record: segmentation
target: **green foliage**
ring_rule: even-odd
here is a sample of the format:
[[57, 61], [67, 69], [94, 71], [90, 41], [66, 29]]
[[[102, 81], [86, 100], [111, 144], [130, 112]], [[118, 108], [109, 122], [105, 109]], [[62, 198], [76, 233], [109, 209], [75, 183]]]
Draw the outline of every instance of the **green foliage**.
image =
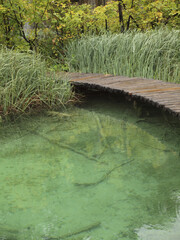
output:
[[2, 49], [0, 51], [0, 114], [4, 116], [14, 113], [25, 113], [31, 110], [35, 110], [43, 108], [50, 109], [59, 108], [65, 105], [70, 101], [72, 97], [72, 93], [70, 84], [61, 75], [57, 76], [54, 72], [49, 72], [46, 65], [45, 61], [42, 60], [41, 56], [36, 54], [32, 52], [28, 54], [26, 53], [20, 53], [12, 50]]
[[180, 30], [175, 30], [162, 29], [149, 31], [144, 33], [135, 31], [119, 34], [106, 34], [99, 36], [91, 35], [93, 36], [85, 36], [78, 40], [74, 40], [67, 46], [66, 53], [66, 57], [70, 71], [78, 71], [88, 73], [106, 73], [118, 75], [123, 75], [132, 77], [136, 76], [141, 77], [151, 78], [180, 83], [180, 41], [179, 43], [180, 35]]
[[30, 49], [48, 56], [61, 59], [63, 58], [63, 46], [71, 39], [90, 32], [97, 33], [108, 31], [116, 33], [133, 29], [144, 30], [153, 28], [164, 25], [168, 25], [170, 27], [176, 27], [180, 26], [178, 2], [177, 0], [130, 0], [108, 1], [105, 6], [98, 6], [93, 9], [91, 5], [85, 4], [80, 5], [71, 3], [70, 0], [0, 0], [0, 43], [5, 45], [10, 48], [14, 47], [22, 51]]
[[[121, 24], [124, 24], [125, 29], [129, 29], [137, 28], [143, 30], [149, 29], [164, 25], [168, 25], [172, 27], [174, 27], [178, 26], [179, 20], [178, 16], [180, 14], [177, 0], [125, 0], [123, 2], [123, 8], [124, 22]], [[130, 25], [128, 28], [128, 24]]]

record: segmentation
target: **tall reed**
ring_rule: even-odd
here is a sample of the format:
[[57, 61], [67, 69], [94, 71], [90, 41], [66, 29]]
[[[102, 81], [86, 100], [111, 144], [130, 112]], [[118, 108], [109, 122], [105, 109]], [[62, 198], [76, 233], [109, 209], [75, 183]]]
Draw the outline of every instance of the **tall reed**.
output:
[[180, 83], [180, 30], [169, 30], [165, 28], [165, 29], [156, 30], [144, 32], [144, 33], [135, 31], [122, 34], [111, 34], [109, 33], [98, 36], [93, 35], [89, 36], [85, 36], [80, 39], [70, 42], [66, 49], [66, 60], [69, 66], [70, 71], [78, 71], [88, 73], [108, 73], [116, 75], [124, 75], [132, 77], [136, 76], [141, 77], [158, 79], [166, 81]]
[[24, 113], [30, 111], [28, 110], [46, 108], [50, 109], [64, 106], [71, 99], [72, 95], [72, 90], [70, 85], [67, 80], [61, 76], [57, 76], [54, 72], [49, 72], [45, 62], [40, 55], [31, 52], [30, 54], [24, 53], [16, 52], [12, 50], [8, 50], [4, 48], [1, 48], [0, 53], [0, 115], [5, 116], [12, 113]]

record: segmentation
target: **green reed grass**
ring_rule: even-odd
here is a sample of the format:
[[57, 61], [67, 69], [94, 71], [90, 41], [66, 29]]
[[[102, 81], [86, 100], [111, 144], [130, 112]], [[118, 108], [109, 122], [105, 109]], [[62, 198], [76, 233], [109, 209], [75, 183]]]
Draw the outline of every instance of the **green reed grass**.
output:
[[176, 30], [160, 29], [161, 30], [148, 31], [143, 33], [135, 31], [122, 34], [112, 34], [108, 33], [100, 36], [85, 36], [80, 39], [70, 42], [66, 49], [66, 60], [69, 66], [70, 71], [78, 71], [88, 73], [108, 73], [116, 75], [123, 75], [133, 77], [141, 77], [157, 79], [172, 82], [180, 83], [180, 31]]
[[49, 72], [45, 62], [40, 55], [33, 53], [22, 53], [9, 50], [2, 48], [0, 51], [0, 115], [5, 116], [12, 113], [25, 113], [34, 110], [45, 108], [51, 109], [64, 106], [66, 104], [71, 100], [72, 96], [72, 90], [69, 82], [60, 75], [57, 76], [54, 72]]

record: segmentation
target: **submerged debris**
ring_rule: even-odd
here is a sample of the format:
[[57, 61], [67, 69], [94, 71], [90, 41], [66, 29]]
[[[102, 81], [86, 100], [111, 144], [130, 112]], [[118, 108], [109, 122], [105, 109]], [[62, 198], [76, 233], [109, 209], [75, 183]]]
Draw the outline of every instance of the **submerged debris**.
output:
[[54, 144], [61, 148], [67, 149], [71, 151], [76, 153], [77, 154], [81, 155], [89, 160], [97, 162], [99, 161], [95, 158], [96, 157], [90, 156], [89, 157], [87, 153], [80, 150], [78, 150], [74, 148], [69, 145], [62, 143], [61, 143], [58, 141], [51, 139], [50, 139], [47, 137], [41, 134], [36, 131], [29, 131], [35, 135], [37, 135], [49, 142], [49, 143]]
[[88, 225], [76, 231], [68, 233], [58, 237], [43, 237], [43, 239], [48, 240], [58, 240], [63, 239], [74, 236], [87, 231], [90, 231], [100, 226], [101, 224], [101, 222], [95, 222], [95, 223]]
[[91, 236], [83, 238], [83, 240], [90, 240], [91, 238]]
[[47, 111], [47, 115], [49, 116], [56, 117], [56, 118], [61, 119], [65, 117], [71, 117], [71, 115], [67, 113], [64, 113], [56, 111]]
[[0, 226], [0, 240], [17, 240], [17, 239], [16, 235], [20, 232], [18, 230], [3, 226]]
[[131, 162], [135, 160], [133, 158], [132, 160], [125, 162], [119, 165], [114, 167], [114, 168], [111, 169], [106, 173], [98, 180], [94, 182], [88, 183], [74, 183], [75, 186], [86, 187], [93, 186], [97, 185], [107, 179], [112, 172], [118, 168], [125, 165], [130, 163]]
[[167, 152], [171, 152], [171, 150], [169, 149], [165, 149], [154, 146], [147, 144], [143, 143], [145, 142], [140, 142], [141, 144], [150, 148], [161, 151]]

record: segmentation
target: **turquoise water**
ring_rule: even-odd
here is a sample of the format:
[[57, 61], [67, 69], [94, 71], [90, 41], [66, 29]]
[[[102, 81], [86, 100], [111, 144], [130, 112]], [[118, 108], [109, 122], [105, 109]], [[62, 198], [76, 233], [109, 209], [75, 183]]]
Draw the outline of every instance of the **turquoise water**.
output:
[[93, 97], [85, 104], [66, 111], [64, 116], [55, 113], [18, 120], [15, 123], [0, 125], [0, 240], [39, 240], [44, 239], [95, 240], [180, 240], [180, 123], [166, 114], [157, 113], [160, 111], [145, 110], [134, 105], [116, 100]]

